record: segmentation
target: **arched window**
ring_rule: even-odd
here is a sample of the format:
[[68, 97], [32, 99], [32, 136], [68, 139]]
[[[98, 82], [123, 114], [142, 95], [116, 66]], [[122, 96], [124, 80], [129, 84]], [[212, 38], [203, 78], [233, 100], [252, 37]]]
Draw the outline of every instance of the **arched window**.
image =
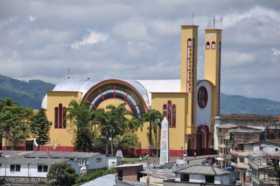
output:
[[187, 47], [192, 47], [192, 39], [190, 37], [187, 41]]
[[214, 41], [212, 41], [211, 46], [212, 49], [215, 49], [216, 47], [216, 42]]
[[206, 47], [205, 45], [206, 49], [208, 49], [210, 48], [210, 42], [208, 40], [206, 43]]

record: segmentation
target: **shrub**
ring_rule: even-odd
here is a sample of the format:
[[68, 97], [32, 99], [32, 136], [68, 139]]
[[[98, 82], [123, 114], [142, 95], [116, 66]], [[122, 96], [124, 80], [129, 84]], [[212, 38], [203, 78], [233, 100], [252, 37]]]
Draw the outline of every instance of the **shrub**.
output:
[[79, 177], [76, 181], [76, 184], [79, 185], [82, 183], [87, 182], [102, 176], [109, 174], [115, 173], [115, 169], [96, 169], [98, 170], [93, 170], [86, 172], [88, 173], [84, 175]]
[[74, 169], [69, 165], [67, 163], [63, 162], [64, 163], [58, 163], [54, 164], [51, 166], [47, 176], [48, 184], [51, 186], [70, 186], [74, 184], [76, 180], [77, 176]]

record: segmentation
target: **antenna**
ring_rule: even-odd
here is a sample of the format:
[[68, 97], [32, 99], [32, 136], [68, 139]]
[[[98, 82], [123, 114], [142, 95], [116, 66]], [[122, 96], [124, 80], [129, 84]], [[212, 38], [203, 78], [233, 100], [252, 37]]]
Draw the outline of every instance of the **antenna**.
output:
[[195, 16], [193, 12], [192, 11], [192, 16], [191, 14], [192, 20], [192, 25], [194, 25], [194, 20]]
[[71, 75], [71, 70], [72, 69], [68, 68], [67, 69], [66, 79], [71, 79], [70, 73]]
[[211, 19], [209, 19], [207, 25], [207, 27], [211, 28]]

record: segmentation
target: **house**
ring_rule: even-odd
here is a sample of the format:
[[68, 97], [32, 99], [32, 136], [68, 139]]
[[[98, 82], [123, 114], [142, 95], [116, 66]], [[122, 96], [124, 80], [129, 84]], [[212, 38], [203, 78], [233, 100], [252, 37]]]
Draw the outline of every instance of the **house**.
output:
[[164, 186], [181, 186], [210, 185], [233, 185], [233, 177], [232, 173], [226, 170], [209, 165], [193, 165], [186, 168], [176, 171], [176, 174], [179, 179], [167, 180], [164, 181]]
[[46, 181], [46, 178], [51, 165], [64, 162], [70, 165], [74, 169], [77, 174], [90, 170], [104, 168], [108, 168], [108, 162], [113, 160], [117, 158], [108, 158], [104, 155], [99, 153], [73, 152], [54, 152], [32, 151], [1, 151], [0, 156], [0, 177], [11, 183], [22, 184], [30, 183], [34, 184], [38, 184]]
[[131, 182], [135, 182], [140, 181], [140, 173], [143, 169], [143, 165], [141, 164], [124, 164], [116, 167], [117, 171], [117, 179], [118, 181]]
[[275, 169], [276, 166], [280, 167], [280, 145], [272, 145], [262, 144], [259, 149], [256, 149], [254, 153], [249, 156], [249, 171], [253, 186], [275, 186], [280, 185], [280, 179], [279, 172], [277, 173]]

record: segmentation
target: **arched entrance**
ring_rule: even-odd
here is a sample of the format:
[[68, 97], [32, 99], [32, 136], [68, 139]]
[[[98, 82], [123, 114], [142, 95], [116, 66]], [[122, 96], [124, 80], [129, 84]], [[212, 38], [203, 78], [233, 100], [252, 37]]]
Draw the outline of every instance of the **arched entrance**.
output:
[[197, 155], [201, 155], [206, 154], [209, 152], [209, 127], [206, 125], [202, 125], [197, 128], [196, 139], [196, 149]]
[[83, 102], [89, 103], [93, 108], [98, 108], [99, 105], [103, 102], [110, 99], [117, 99], [121, 100], [126, 103], [129, 107], [133, 114], [139, 117], [143, 112], [147, 111], [147, 106], [140, 92], [132, 85], [125, 81], [111, 79], [113, 80], [106, 80], [99, 83], [92, 87], [85, 95], [83, 99]]

